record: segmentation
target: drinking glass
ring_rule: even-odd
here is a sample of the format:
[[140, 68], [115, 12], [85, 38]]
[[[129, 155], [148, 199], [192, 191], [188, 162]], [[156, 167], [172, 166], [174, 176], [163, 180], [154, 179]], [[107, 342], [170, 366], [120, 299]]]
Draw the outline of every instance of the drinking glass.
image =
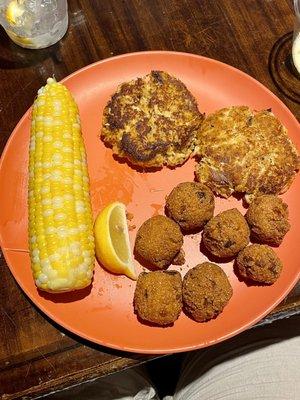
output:
[[293, 37], [292, 56], [294, 65], [298, 72], [300, 73], [300, 0], [294, 0], [295, 18], [294, 33]]
[[48, 47], [60, 40], [66, 32], [68, 27], [68, 23], [67, 0], [0, 0], [0, 23], [4, 28], [9, 37], [17, 44], [25, 48], [36, 49]]

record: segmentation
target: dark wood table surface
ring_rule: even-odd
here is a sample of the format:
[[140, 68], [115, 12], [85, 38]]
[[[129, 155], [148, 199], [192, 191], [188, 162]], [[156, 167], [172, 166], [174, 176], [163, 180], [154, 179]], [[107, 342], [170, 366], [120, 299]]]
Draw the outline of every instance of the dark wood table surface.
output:
[[[46, 79], [54, 74], [58, 80], [93, 62], [124, 53], [148, 50], [170, 50], [194, 53], [220, 60], [244, 71], [260, 81], [275, 93], [300, 120], [300, 81], [294, 76], [286, 77], [284, 68], [292, 69], [289, 53], [293, 23], [292, 0], [217, 0], [85, 0], [79, 1], [69, 0], [69, 29], [66, 35], [59, 43], [47, 49], [33, 51], [21, 49], [9, 40], [4, 31], [0, 28], [0, 149], [2, 150], [17, 122], [32, 103], [38, 88], [44, 84]], [[1, 253], [0, 255], [1, 278], [0, 283], [0, 394], [2, 399], [29, 398], [132, 366], [149, 359], [149, 356], [122, 353], [88, 343], [68, 333], [41, 314], [23, 293], [14, 280]], [[296, 289], [267, 319], [285, 317], [300, 310], [300, 292]]]

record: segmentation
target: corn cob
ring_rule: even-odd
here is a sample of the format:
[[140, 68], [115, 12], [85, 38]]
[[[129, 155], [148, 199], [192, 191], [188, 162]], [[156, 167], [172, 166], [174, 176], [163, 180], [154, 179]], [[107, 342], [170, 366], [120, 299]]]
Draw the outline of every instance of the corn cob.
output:
[[84, 144], [81, 132], [79, 115], [77, 106], [71, 94], [67, 88], [50, 77], [46, 85], [38, 91], [38, 95], [33, 105], [29, 154], [29, 176], [28, 195], [29, 217], [29, 245], [32, 270], [36, 285], [43, 290], [55, 292], [69, 291], [86, 287], [91, 283], [94, 265], [94, 248], [93, 225], [89, 189], [89, 182]]

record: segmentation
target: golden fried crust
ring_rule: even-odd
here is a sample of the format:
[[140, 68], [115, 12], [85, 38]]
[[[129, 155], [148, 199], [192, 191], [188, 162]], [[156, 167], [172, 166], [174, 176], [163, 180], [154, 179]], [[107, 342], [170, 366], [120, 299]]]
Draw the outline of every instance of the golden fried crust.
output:
[[183, 249], [181, 248], [180, 250], [175, 257], [172, 262], [173, 265], [178, 265], [180, 266], [185, 264], [185, 253]]
[[184, 309], [192, 318], [198, 322], [203, 322], [213, 318], [220, 314], [229, 301], [232, 296], [233, 291], [229, 281], [225, 273], [220, 267], [213, 263], [205, 262], [195, 267], [188, 271], [183, 280], [183, 297]]
[[160, 325], [169, 325], [176, 321], [180, 314], [182, 307], [182, 282], [181, 275], [176, 271], [154, 271], [156, 272], [141, 273], [138, 278], [134, 296], [134, 307], [135, 311], [140, 318], [145, 321]]
[[273, 245], [280, 245], [284, 237], [291, 227], [288, 221], [288, 206], [279, 197], [272, 195], [264, 195], [258, 197], [253, 200], [248, 209], [245, 217], [250, 227], [252, 236], [261, 243], [265, 243]]
[[279, 277], [283, 267], [282, 263], [272, 248], [266, 245], [253, 244], [247, 247], [240, 252], [237, 258], [237, 263], [236, 261], [237, 268], [241, 276], [247, 279], [250, 279], [257, 282], [268, 284], [273, 284]]
[[231, 209], [220, 213], [209, 221], [204, 227], [202, 239], [205, 246], [209, 252], [215, 256], [220, 258], [233, 257], [249, 243], [250, 231], [245, 219], [237, 209]]
[[177, 222], [184, 231], [188, 231], [200, 229], [204, 226], [207, 221], [213, 217], [214, 207], [215, 206], [213, 192], [206, 186], [196, 182], [184, 182], [175, 187], [168, 196], [166, 200], [166, 211], [169, 216]]
[[180, 250], [183, 244], [183, 236], [178, 225], [171, 219], [161, 215], [157, 215], [147, 220], [142, 224], [137, 233], [134, 250], [135, 254], [141, 257], [142, 261], [145, 261], [155, 268], [164, 269], [168, 267]]
[[277, 194], [285, 192], [290, 186], [299, 167], [299, 157], [295, 147], [287, 135], [287, 130], [271, 112], [267, 110], [256, 112], [245, 106], [222, 109], [208, 116], [201, 126], [198, 136], [196, 150], [200, 160], [196, 168], [196, 175], [198, 180], [207, 185], [218, 195], [227, 198], [234, 192], [245, 193], [245, 198], [249, 203], [257, 194]]
[[149, 167], [167, 165], [173, 166], [182, 164], [190, 155], [194, 148], [195, 137], [203, 118], [197, 107], [196, 100], [181, 81], [162, 71], [153, 71], [144, 77], [121, 84], [104, 109], [101, 138], [107, 145], [112, 147], [115, 153], [130, 160], [133, 164]]

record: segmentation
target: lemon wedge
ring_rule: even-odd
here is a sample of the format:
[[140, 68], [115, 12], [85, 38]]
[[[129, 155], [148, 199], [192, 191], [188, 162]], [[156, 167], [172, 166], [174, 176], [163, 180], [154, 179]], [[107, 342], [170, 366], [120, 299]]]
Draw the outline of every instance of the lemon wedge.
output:
[[136, 280], [136, 274], [133, 263], [131, 252], [128, 229], [126, 217], [126, 208], [124, 204], [120, 202], [113, 202], [103, 209], [97, 216], [94, 226], [95, 244], [96, 256], [98, 260], [105, 268], [111, 272], [125, 275], [132, 279]]
[[[28, 47], [28, 48], [32, 47], [33, 43], [31, 39], [26, 36], [25, 32], [29, 33], [28, 32], [28, 27], [24, 26], [24, 22], [19, 18], [22, 17], [25, 11], [24, 4], [24, 0], [11, 0], [7, 7], [5, 14], [6, 20], [9, 25], [6, 29], [8, 36], [17, 44], [23, 47]], [[14, 32], [13, 29], [17, 28], [17, 29], [22, 27], [24, 34], [22, 36]], [[27, 24], [28, 26], [28, 21]]]
[[23, 5], [24, 1], [16, 0], [12, 0], [8, 5], [6, 9], [6, 19], [10, 25], [17, 25], [18, 18], [22, 16], [25, 10]]

